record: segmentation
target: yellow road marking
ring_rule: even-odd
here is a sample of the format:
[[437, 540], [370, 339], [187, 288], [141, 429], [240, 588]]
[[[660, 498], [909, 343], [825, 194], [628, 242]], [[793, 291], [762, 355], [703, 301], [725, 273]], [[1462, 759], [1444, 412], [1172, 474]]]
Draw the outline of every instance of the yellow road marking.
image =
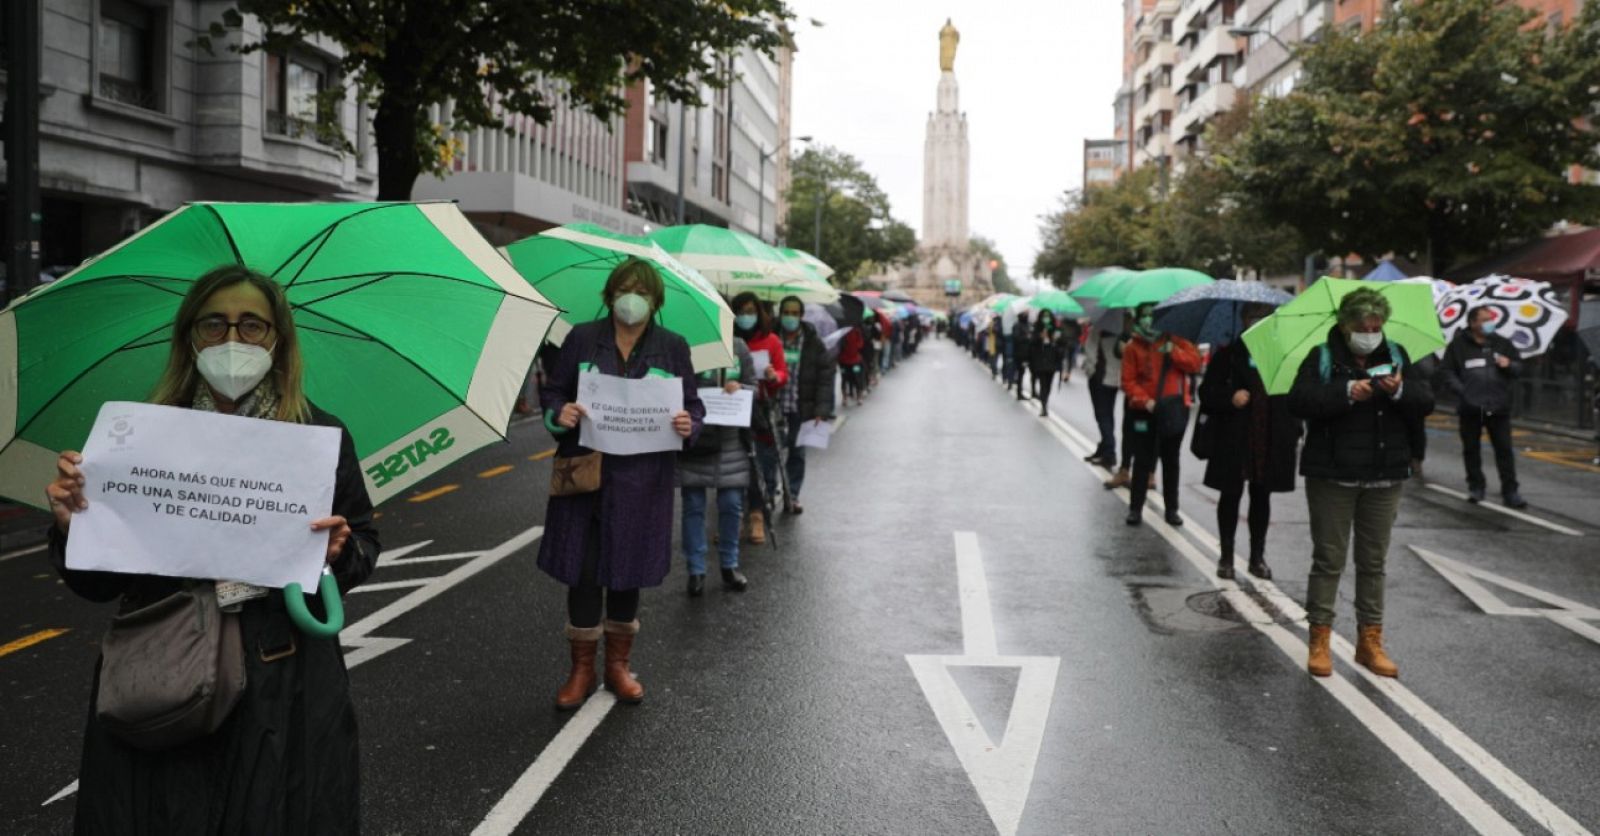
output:
[[4, 645], [0, 645], [0, 657], [22, 650], [70, 631], [64, 628], [53, 628], [40, 631], [35, 633], [15, 640]]
[[408, 501], [414, 503], [418, 503], [427, 501], [457, 490], [460, 486], [455, 484], [449, 484], [427, 492], [410, 497]]
[[557, 451], [555, 448], [552, 448], [533, 455], [527, 458], [531, 461], [539, 461], [553, 457]]
[[1600, 473], [1600, 467], [1596, 467], [1591, 463], [1593, 456], [1593, 451], [1574, 450], [1561, 452], [1549, 451], [1526, 451], [1523, 455], [1538, 460], [1596, 473]]
[[491, 478], [512, 471], [514, 468], [510, 465], [502, 465], [479, 473], [477, 478]]

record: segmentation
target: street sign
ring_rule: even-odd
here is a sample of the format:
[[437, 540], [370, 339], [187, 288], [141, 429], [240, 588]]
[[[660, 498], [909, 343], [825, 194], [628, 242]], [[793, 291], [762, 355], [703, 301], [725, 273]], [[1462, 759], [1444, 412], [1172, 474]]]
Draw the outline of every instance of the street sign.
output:
[[944, 281], [945, 292], [947, 296], [955, 297], [960, 295], [962, 291], [962, 281], [958, 279], [952, 279]]

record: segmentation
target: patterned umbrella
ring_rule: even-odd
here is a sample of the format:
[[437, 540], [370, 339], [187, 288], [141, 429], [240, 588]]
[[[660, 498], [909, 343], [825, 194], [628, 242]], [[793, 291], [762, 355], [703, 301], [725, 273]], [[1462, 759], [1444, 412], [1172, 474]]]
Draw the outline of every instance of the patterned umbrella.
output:
[[1181, 336], [1197, 344], [1221, 345], [1232, 342], [1241, 330], [1240, 311], [1247, 304], [1264, 304], [1278, 307], [1292, 300], [1292, 295], [1261, 283], [1228, 280], [1198, 285], [1183, 289], [1158, 305], [1155, 310], [1155, 326], [1161, 331]]
[[1536, 356], [1548, 350], [1555, 336], [1568, 317], [1568, 312], [1561, 298], [1548, 283], [1500, 275], [1491, 275], [1469, 284], [1459, 286], [1435, 301], [1441, 327], [1448, 341], [1467, 323], [1467, 317], [1472, 309], [1486, 305], [1494, 312], [1498, 333], [1511, 341], [1524, 358]]

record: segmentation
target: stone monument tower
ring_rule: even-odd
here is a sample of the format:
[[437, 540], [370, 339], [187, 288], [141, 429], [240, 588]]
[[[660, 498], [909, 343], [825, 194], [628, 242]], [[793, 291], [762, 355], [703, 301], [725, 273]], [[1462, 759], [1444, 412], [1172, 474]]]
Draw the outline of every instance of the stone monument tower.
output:
[[954, 62], [960, 34], [948, 19], [939, 34], [941, 76], [938, 84], [936, 110], [929, 114], [926, 130], [922, 246], [958, 245], [964, 248], [969, 240], [968, 221], [968, 172], [969, 150], [966, 116], [959, 109], [959, 88], [954, 72]]
[[[893, 269], [867, 279], [902, 289], [923, 305], [933, 308], [968, 305], [992, 293], [992, 272], [986, 260], [971, 249], [968, 218], [969, 192], [969, 150], [966, 115], [960, 110], [958, 84], [953, 70], [960, 34], [949, 19], [939, 33], [941, 73], [937, 89], [936, 109], [929, 114], [926, 127], [922, 233], [915, 264]], [[947, 295], [947, 282], [959, 282], [960, 292], [956, 298]]]

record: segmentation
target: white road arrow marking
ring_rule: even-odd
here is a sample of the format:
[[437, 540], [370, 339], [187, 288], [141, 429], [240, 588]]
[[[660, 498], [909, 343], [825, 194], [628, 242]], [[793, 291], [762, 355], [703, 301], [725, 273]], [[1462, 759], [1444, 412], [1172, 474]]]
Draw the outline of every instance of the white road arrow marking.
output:
[[[1486, 614], [1498, 616], [1542, 617], [1600, 645], [1600, 628], [1585, 622], [1600, 621], [1600, 610], [1492, 572], [1471, 566], [1412, 544], [1411, 549], [1426, 563], [1438, 572]], [[1512, 605], [1503, 600], [1484, 585], [1486, 583], [1553, 606], [1549, 607], [1529, 607]]]
[[[976, 533], [955, 533], [960, 607], [962, 612], [964, 656], [909, 655], [905, 658], [998, 832], [1004, 836], [1014, 836], [1028, 798], [1054, 692], [1060, 657], [998, 656], [989, 593]], [[1019, 678], [1002, 739], [991, 740], [950, 672], [951, 667], [1019, 669]]]

